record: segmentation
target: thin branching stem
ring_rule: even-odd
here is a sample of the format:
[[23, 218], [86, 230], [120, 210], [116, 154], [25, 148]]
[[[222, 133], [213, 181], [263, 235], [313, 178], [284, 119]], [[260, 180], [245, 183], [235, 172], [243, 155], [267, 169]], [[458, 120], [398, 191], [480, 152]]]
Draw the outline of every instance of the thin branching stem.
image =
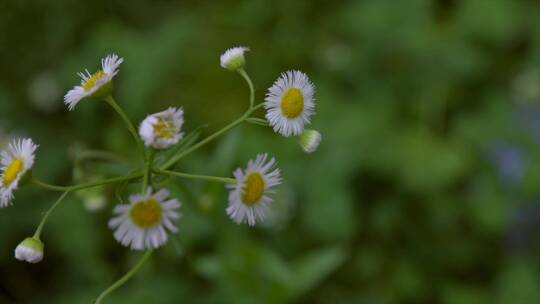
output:
[[250, 108], [253, 108], [254, 104], [255, 96], [255, 90], [251, 79], [244, 69], [240, 69], [238, 72], [245, 80], [247, 83], [249, 87], [250, 93]]
[[140, 269], [150, 257], [151, 256], [153, 251], [152, 250], [148, 250], [134, 267], [127, 273], [104, 291], [101, 294], [94, 303], [96, 304], [100, 304], [103, 299], [109, 294], [124, 284], [137, 273]]
[[60, 186], [48, 184], [44, 182], [40, 181], [36, 179], [31, 179], [30, 182], [31, 183], [42, 188], [53, 191], [66, 192], [71, 192], [104, 185], [127, 181], [143, 177], [143, 173], [137, 172], [132, 174], [124, 176], [115, 177], [106, 179], [102, 179], [86, 183], [70, 186]]
[[194, 151], [205, 145], [214, 139], [245, 121], [253, 112], [263, 106], [262, 103], [250, 109], [242, 116], [230, 124], [226, 126], [222, 129], [214, 133], [191, 147], [176, 155], [170, 159], [165, 164], [160, 167], [161, 170], [167, 170], [173, 166], [182, 158]]
[[249, 87], [250, 91], [250, 106], [248, 110], [239, 118], [218, 131], [209, 136], [201, 141], [180, 153], [172, 157], [164, 164], [160, 168], [161, 170], [165, 170], [169, 169], [173, 166], [182, 158], [186, 156], [192, 152], [200, 148], [210, 142], [224, 133], [237, 126], [249, 118], [252, 113], [263, 106], [265, 104], [261, 103], [255, 106], [254, 104], [255, 94], [255, 90], [252, 82], [245, 70], [241, 69], [239, 72], [241, 76], [245, 79]]
[[131, 134], [135, 141], [143, 157], [143, 160], [146, 159], [144, 146], [138, 135], [138, 134], [134, 126], [126, 114], [122, 109], [116, 102], [113, 97], [110, 95], [105, 98], [105, 100], [119, 115], [122, 119], [125, 125]]
[[142, 193], [145, 194], [150, 183], [152, 176], [152, 169], [154, 158], [155, 152], [152, 148], [148, 154], [148, 156], [145, 163], [145, 169], [143, 178], [142, 189]]
[[35, 239], [39, 240], [41, 235], [41, 233], [47, 220], [49, 216], [55, 209], [64, 199], [69, 193], [71, 191], [67, 191], [62, 194], [52, 206], [48, 209], [44, 215], [33, 236]]

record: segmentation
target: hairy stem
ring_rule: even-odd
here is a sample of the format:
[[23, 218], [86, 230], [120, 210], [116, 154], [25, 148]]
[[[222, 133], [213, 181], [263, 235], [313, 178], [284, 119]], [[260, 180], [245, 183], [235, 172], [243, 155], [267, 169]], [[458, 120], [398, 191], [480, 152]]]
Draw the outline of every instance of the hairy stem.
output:
[[142, 186], [142, 194], [145, 194], [149, 185], [152, 175], [152, 170], [154, 157], [155, 151], [152, 149], [148, 154], [148, 158], [146, 159], [145, 168]]
[[39, 240], [44, 226], [49, 216], [54, 210], [64, 199], [69, 193], [69, 191], [67, 191], [62, 194], [52, 206], [47, 210], [42, 219], [35, 232], [33, 237]]
[[101, 303], [102, 300], [109, 294], [127, 282], [130, 278], [134, 276], [137, 272], [145, 263], [150, 257], [153, 251], [152, 250], [148, 250], [134, 267], [127, 273], [104, 291], [101, 294], [94, 303], [97, 304]]
[[160, 168], [161, 170], [165, 170], [170, 168], [176, 164], [179, 160], [192, 152], [200, 148], [226, 132], [240, 124], [250, 117], [253, 112], [263, 106], [263, 103], [254, 106], [255, 90], [252, 81], [244, 69], [239, 70], [240, 75], [244, 78], [247, 83], [249, 87], [250, 93], [250, 106], [248, 110], [239, 118], [218, 131], [209, 136], [201, 141], [180, 153], [172, 157], [164, 164]]
[[138, 134], [134, 126], [120, 106], [115, 102], [114, 98], [110, 95], [105, 98], [105, 100], [119, 115], [122, 119], [124, 123], [136, 142], [139, 149], [143, 156], [143, 159], [145, 159], [145, 151], [144, 146], [138, 135]]
[[254, 105], [255, 95], [255, 90], [252, 82], [251, 79], [244, 69], [240, 69], [238, 72], [245, 80], [247, 83], [249, 87], [250, 93], [250, 107], [251, 109]]
[[254, 111], [263, 106], [262, 102], [261, 104], [249, 109], [246, 113], [239, 118], [223, 128], [204, 139], [203, 140], [180, 153], [172, 157], [164, 164], [159, 168], [162, 170], [166, 170], [173, 166], [182, 158], [194, 151], [205, 145], [214, 139], [245, 121]]
[[245, 115], [240, 118], [216, 132], [194, 145], [173, 157], [166, 163], [161, 166], [161, 169], [167, 169], [171, 167], [182, 158], [194, 151], [205, 145], [214, 139], [243, 122], [245, 118]]
[[138, 172], [129, 175], [98, 180], [86, 183], [70, 186], [60, 186], [48, 184], [43, 182], [36, 179], [31, 179], [30, 182], [31, 183], [42, 188], [53, 191], [68, 192], [81, 190], [94, 187], [131, 180], [143, 177], [143, 173]]

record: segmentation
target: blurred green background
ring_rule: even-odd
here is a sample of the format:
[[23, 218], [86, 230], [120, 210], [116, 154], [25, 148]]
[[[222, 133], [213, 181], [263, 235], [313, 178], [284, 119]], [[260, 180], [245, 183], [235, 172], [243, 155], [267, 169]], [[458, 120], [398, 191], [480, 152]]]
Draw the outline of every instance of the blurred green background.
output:
[[[52, 183], [65, 184], [128, 172], [136, 161], [136, 148], [120, 120], [104, 102], [85, 100], [70, 114], [62, 102], [63, 94], [79, 81], [75, 73], [85, 68], [96, 71], [100, 58], [114, 51], [126, 59], [115, 81], [115, 97], [137, 125], [147, 114], [173, 106], [184, 106], [187, 132], [198, 129], [204, 137], [242, 114], [247, 105], [248, 91], [242, 78], [219, 67], [219, 55], [230, 46], [250, 46], [247, 69], [256, 84], [258, 102], [282, 71], [299, 68], [308, 74], [317, 87], [317, 113], [311, 125], [323, 134], [322, 146], [314, 155], [304, 155], [294, 139], [284, 138], [261, 126], [244, 125], [179, 163], [178, 171], [226, 176], [261, 151], [277, 157], [285, 182], [279, 189], [270, 220], [256, 228], [235, 225], [226, 215], [227, 192], [222, 185], [184, 180], [163, 181], [183, 203], [179, 235], [162, 248], [134, 279], [108, 298], [106, 303], [438, 303], [450, 304], [540, 303], [540, 30], [538, 1], [512, 0], [309, 1], [305, 0], [185, 1], [57, 1], [0, 0], [0, 125], [2, 143], [16, 136], [30, 136], [40, 145], [33, 176]], [[88, 303], [133, 265], [140, 255], [119, 245], [106, 225], [114, 205], [131, 191], [117, 191], [113, 186], [72, 196], [52, 215], [44, 231], [45, 261], [34, 266], [14, 260], [12, 251], [22, 239], [32, 234], [44, 212], [59, 195], [31, 187], [18, 190], [14, 206], [0, 210], [0, 303]], [[125, 162], [76, 161], [85, 149], [104, 149], [122, 156]], [[104, 200], [107, 204], [103, 209], [94, 210]]]

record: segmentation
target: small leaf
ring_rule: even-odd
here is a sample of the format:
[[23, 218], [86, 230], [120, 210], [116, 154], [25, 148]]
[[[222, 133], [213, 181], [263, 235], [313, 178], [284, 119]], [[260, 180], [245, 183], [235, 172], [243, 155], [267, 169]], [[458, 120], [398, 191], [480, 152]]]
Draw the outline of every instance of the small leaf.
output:
[[251, 123], [256, 125], [265, 126], [269, 126], [269, 124], [267, 120], [259, 118], [255, 118], [251, 117], [253, 118], [248, 118], [247, 117], [246, 122]]
[[199, 258], [195, 261], [194, 267], [197, 273], [204, 277], [212, 279], [216, 279], [220, 275], [222, 271], [222, 267], [219, 260], [216, 256], [206, 256]]
[[207, 127], [207, 125], [202, 125], [197, 128], [191, 132], [184, 138], [175, 146], [165, 153], [160, 157], [156, 158], [156, 163], [158, 166], [165, 163], [171, 159], [175, 155], [184, 151], [193, 145], [201, 135], [202, 129]]

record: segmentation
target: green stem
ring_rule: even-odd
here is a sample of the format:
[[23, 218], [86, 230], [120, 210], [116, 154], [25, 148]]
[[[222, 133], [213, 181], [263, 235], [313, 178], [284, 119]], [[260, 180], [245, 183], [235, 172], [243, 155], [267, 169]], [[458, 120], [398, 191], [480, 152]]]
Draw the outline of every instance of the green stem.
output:
[[93, 182], [83, 183], [78, 185], [68, 186], [58, 186], [45, 183], [41, 181], [35, 179], [31, 179], [30, 183], [48, 190], [54, 191], [67, 192], [76, 191], [103, 185], [115, 183], [139, 178], [143, 176], [143, 174], [139, 172], [124, 176], [116, 177], [94, 181]]
[[258, 118], [254, 117], [251, 117], [246, 119], [246, 122], [261, 126], [265, 126], [266, 127], [270, 126], [267, 120], [265, 119]]
[[151, 255], [153, 251], [152, 250], [148, 250], [134, 267], [127, 273], [112, 285], [105, 290], [101, 294], [98, 298], [94, 303], [97, 304], [101, 303], [102, 300], [109, 294], [127, 282], [130, 278], [134, 276], [137, 272], [145, 263], [149, 258]]
[[160, 169], [168, 169], [174, 165], [178, 161], [182, 158], [187, 155], [208, 143], [222, 134], [233, 128], [243, 122], [247, 115], [243, 115], [243, 116], [216, 132], [194, 145], [180, 153], [171, 158], [169, 161], [162, 165]]
[[264, 105], [264, 103], [261, 103], [257, 105], [252, 108], [250, 113], [249, 114], [253, 113], [254, 111], [259, 109], [263, 107]]
[[151, 179], [154, 156], [155, 151], [153, 149], [148, 153], [148, 157], [146, 161], [144, 174], [142, 186], [142, 194], [145, 194], [146, 192]]
[[252, 82], [248, 74], [242, 68], [237, 72], [244, 78], [247, 83], [249, 87], [250, 93], [250, 106], [248, 110], [239, 118], [223, 128], [198, 143], [194, 145], [182, 152], [172, 157], [163, 165], [162, 165], [160, 169], [165, 170], [171, 167], [182, 158], [192, 152], [203, 146], [208, 143], [222, 134], [235, 127], [246, 120], [255, 110], [259, 108], [263, 105], [262, 103], [254, 107], [255, 90]]
[[230, 178], [212, 176], [198, 175], [184, 173], [166, 170], [156, 170], [156, 173], [164, 175], [168, 175], [176, 177], [184, 178], [193, 179], [203, 180], [220, 182], [230, 184], [235, 184], [237, 183], [236, 179]]
[[265, 103], [261, 103], [249, 109], [239, 118], [231, 123], [220, 130], [216, 132], [194, 145], [180, 153], [172, 157], [164, 164], [159, 168], [162, 170], [166, 170], [173, 166], [177, 162], [182, 158], [201, 147], [218, 137], [229, 130], [235, 127], [246, 120], [256, 110], [262, 107]]
[[69, 191], [67, 191], [62, 194], [54, 204], [47, 210], [42, 219], [35, 232], [33, 237], [39, 240], [40, 238], [41, 233], [46, 222], [49, 216], [52, 212], [63, 200], [69, 193]]
[[30, 183], [45, 189], [47, 190], [54, 191], [63, 192], [70, 191], [71, 187], [74, 187], [72, 186], [60, 186], [48, 184], [44, 182], [32, 178], [30, 181]]
[[105, 98], [105, 100], [119, 115], [122, 119], [124, 123], [136, 142], [138, 147], [141, 152], [143, 156], [143, 159], [145, 159], [145, 151], [144, 146], [138, 135], [138, 134], [134, 126], [129, 119], [126, 114], [119, 105], [115, 102], [114, 98], [110, 95]]
[[251, 109], [254, 105], [255, 95], [255, 90], [252, 82], [249, 76], [245, 71], [244, 69], [239, 69], [238, 72], [245, 80], [247, 83], [249, 87], [250, 93], [250, 107]]

